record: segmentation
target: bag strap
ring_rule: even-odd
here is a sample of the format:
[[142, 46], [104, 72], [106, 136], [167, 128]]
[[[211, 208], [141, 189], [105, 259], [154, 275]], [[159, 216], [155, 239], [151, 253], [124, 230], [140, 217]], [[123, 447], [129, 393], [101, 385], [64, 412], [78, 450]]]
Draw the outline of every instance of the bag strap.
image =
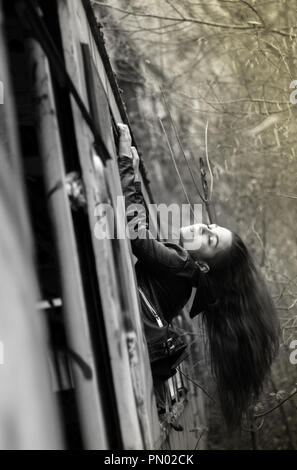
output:
[[138, 288], [139, 292], [146, 305], [155, 319], [159, 327], [163, 327], [165, 326], [162, 321], [160, 317], [154, 308], [149, 300], [146, 296], [143, 291], [139, 286]]

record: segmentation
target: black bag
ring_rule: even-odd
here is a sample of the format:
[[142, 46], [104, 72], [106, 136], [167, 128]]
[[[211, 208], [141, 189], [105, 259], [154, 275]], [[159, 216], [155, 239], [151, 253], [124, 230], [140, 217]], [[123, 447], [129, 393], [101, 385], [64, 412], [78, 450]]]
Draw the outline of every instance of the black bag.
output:
[[169, 325], [161, 313], [159, 314], [141, 288], [139, 286], [139, 291], [142, 302], [142, 317], [152, 371], [153, 375], [165, 380], [176, 374], [176, 368], [185, 358], [187, 354], [187, 345], [173, 327]]

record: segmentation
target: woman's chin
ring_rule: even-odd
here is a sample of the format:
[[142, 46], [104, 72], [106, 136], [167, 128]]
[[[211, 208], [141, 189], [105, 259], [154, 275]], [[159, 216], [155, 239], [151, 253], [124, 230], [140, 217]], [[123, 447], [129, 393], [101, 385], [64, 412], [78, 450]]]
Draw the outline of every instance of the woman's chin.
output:
[[196, 253], [198, 251], [195, 242], [194, 244], [192, 240], [189, 240], [183, 239], [183, 247], [188, 251], [192, 253]]

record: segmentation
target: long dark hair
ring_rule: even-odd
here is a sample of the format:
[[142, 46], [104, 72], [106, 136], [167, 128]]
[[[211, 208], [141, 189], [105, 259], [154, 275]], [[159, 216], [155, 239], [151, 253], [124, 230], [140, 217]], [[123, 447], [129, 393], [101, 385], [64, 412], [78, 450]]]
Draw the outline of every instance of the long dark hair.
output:
[[264, 281], [256, 267], [244, 243], [237, 234], [233, 233], [232, 245], [223, 258], [214, 259], [209, 273], [205, 274], [208, 286], [208, 298], [204, 310], [204, 318], [209, 340], [211, 364], [213, 373], [217, 382], [218, 394], [223, 414], [229, 427], [233, 428], [240, 424], [243, 414], [260, 394], [265, 377], [278, 350], [279, 344], [279, 323], [275, 307]]

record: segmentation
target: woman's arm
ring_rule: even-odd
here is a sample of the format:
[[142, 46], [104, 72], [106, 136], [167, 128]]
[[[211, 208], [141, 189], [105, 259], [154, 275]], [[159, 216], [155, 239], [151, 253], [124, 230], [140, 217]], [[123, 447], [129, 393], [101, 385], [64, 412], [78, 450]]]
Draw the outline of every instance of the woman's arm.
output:
[[132, 235], [132, 229], [134, 229], [134, 235], [136, 235], [139, 229], [140, 225], [148, 226], [147, 214], [144, 200], [141, 191], [141, 185], [138, 174], [139, 168], [139, 157], [135, 148], [131, 146], [131, 136], [128, 126], [119, 123], [118, 128], [120, 133], [119, 148], [118, 166], [121, 179], [123, 193], [125, 198], [125, 203], [126, 215], [129, 229]]
[[[132, 234], [131, 243], [133, 252], [138, 259], [145, 264], [147, 269], [153, 272], [158, 272], [162, 271], [167, 273], [189, 278], [193, 280], [193, 285], [197, 284], [197, 278], [200, 272], [199, 268], [186, 250], [179, 245], [172, 243], [164, 243], [155, 239], [149, 229], [148, 222], [146, 218], [145, 208], [135, 215], [135, 211], [131, 210], [131, 205], [139, 203], [141, 199], [143, 205], [144, 203], [143, 197], [139, 195], [140, 188], [136, 189], [135, 184], [135, 176], [133, 164], [133, 150], [128, 150], [129, 140], [127, 134], [127, 129], [123, 129], [121, 124], [120, 131], [120, 135], [119, 156], [118, 161], [123, 193], [125, 197], [125, 205], [128, 224], [133, 224], [134, 233]], [[136, 186], [140, 184], [136, 180]]]
[[135, 147], [131, 147], [132, 154], [133, 158], [134, 180], [135, 186], [135, 203], [140, 205], [144, 208], [143, 213], [144, 216], [143, 219], [147, 225], [148, 229], [150, 216], [148, 208], [142, 192], [141, 181], [139, 173], [140, 159], [136, 148]]

